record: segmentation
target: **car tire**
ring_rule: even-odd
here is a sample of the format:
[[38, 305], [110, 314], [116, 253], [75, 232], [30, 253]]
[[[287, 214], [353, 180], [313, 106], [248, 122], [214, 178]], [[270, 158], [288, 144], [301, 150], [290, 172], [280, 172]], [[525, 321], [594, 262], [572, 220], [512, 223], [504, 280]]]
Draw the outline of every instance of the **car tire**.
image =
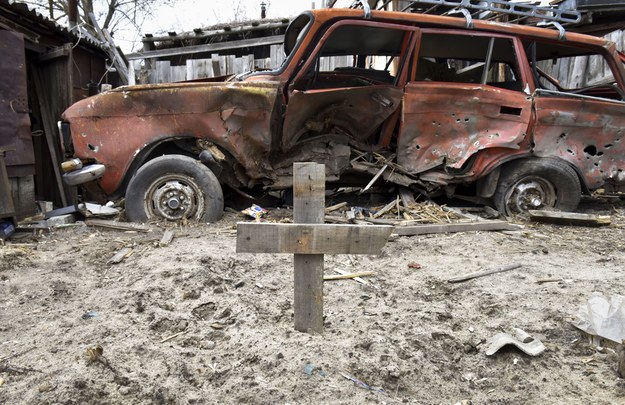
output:
[[523, 214], [530, 210], [536, 210], [552, 208], [563, 211], [572, 211], [576, 209], [581, 199], [581, 186], [580, 181], [575, 170], [562, 160], [547, 158], [532, 158], [510, 162], [502, 168], [497, 187], [492, 199], [496, 209], [504, 216]]
[[151, 160], [141, 167], [132, 178], [127, 186], [125, 207], [128, 220], [135, 222], [146, 222], [152, 220], [167, 220], [171, 221], [190, 220], [205, 222], [216, 222], [222, 217], [224, 205], [222, 188], [213, 172], [200, 162], [192, 158], [181, 155], [166, 155]]

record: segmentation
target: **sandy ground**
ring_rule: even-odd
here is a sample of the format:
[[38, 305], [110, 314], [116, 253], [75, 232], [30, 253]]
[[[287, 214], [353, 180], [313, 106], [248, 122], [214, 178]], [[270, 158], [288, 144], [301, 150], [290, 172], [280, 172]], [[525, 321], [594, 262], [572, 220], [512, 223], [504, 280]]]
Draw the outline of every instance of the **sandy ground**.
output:
[[[596, 291], [608, 295], [625, 292], [625, 201], [593, 200], [583, 203], [580, 211], [612, 215], [613, 224], [607, 227], [560, 226], [517, 221], [524, 229], [513, 232], [474, 232], [393, 238], [378, 256], [325, 256], [325, 271], [374, 271], [366, 286], [353, 280], [325, 281], [325, 334], [311, 335], [293, 330], [293, 260], [291, 255], [236, 254], [234, 224], [246, 218], [230, 212], [218, 224], [175, 227], [176, 236], [168, 247], [157, 246], [167, 224], [153, 224], [150, 233], [125, 232], [85, 226], [57, 230], [0, 247], [0, 404], [193, 404], [197, 403], [310, 404], [328, 403], [503, 404], [625, 404], [625, 380], [617, 378], [614, 345], [597, 348], [571, 324], [579, 308]], [[514, 348], [504, 348], [491, 357], [485, 355], [486, 340], [500, 332], [510, 332], [518, 326], [543, 342], [547, 350], [533, 358]], [[452, 285], [446, 279], [485, 268], [493, 268], [516, 263], [523, 265], [518, 269]], [[122, 247], [132, 247], [132, 254], [119, 264], [106, 263]], [[290, 216], [290, 210], [272, 210], [266, 221]], [[366, 383], [359, 386], [345, 375]]]

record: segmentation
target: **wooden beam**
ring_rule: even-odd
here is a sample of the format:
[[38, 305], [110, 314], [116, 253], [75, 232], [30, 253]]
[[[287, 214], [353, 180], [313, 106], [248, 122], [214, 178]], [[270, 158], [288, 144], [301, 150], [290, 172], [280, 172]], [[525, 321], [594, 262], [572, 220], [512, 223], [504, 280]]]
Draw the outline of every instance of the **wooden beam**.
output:
[[240, 222], [237, 226], [237, 244], [236, 249], [238, 253], [290, 253], [311, 255], [318, 254], [379, 254], [381, 250], [393, 230], [393, 226], [383, 225], [373, 225], [321, 224], [317, 225], [268, 223]]
[[482, 221], [478, 222], [445, 224], [419, 225], [411, 226], [395, 227], [394, 232], [395, 233], [401, 236], [407, 236], [427, 234], [446, 233], [463, 232], [482, 231], [519, 230], [518, 226], [502, 221]]
[[273, 36], [243, 40], [230, 41], [226, 42], [175, 48], [139, 52], [126, 55], [126, 60], [132, 60], [165, 57], [208, 52], [215, 52], [225, 50], [263, 46], [284, 43], [284, 35], [276, 35]]
[[151, 231], [151, 228], [148, 226], [140, 224], [128, 222], [121, 222], [109, 220], [89, 219], [85, 219], [85, 224], [89, 226], [94, 226], [117, 230], [145, 232], [146, 233]]
[[[294, 326], [297, 331], [323, 333], [323, 293], [324, 251], [319, 254], [310, 255], [294, 254]], [[295, 224], [323, 224], [325, 212], [325, 165], [309, 162], [293, 164], [293, 188], [294, 200], [293, 204], [294, 220]]]
[[568, 212], [537, 210], [529, 210], [530, 218], [535, 221], [553, 223], [567, 225], [592, 226], [603, 226], [610, 225], [612, 217], [604, 215], [598, 215]]
[[33, 81], [34, 92], [38, 102], [47, 145], [48, 147], [59, 196], [61, 203], [65, 208], [68, 204], [65, 185], [62, 179], [60, 162], [59, 161], [59, 150], [56, 143], [58, 133], [54, 118], [51, 114], [44, 89], [43, 79], [40, 71], [38, 67], [34, 66], [31, 70]]

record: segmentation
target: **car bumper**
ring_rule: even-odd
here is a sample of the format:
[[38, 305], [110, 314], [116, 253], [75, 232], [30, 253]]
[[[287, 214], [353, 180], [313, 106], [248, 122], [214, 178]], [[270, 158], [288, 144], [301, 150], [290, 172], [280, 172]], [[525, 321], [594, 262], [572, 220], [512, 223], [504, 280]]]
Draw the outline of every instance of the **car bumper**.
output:
[[98, 179], [102, 177], [105, 172], [105, 166], [101, 164], [90, 164], [79, 169], [63, 174], [63, 178], [64, 182], [68, 185], [73, 186], [90, 182]]

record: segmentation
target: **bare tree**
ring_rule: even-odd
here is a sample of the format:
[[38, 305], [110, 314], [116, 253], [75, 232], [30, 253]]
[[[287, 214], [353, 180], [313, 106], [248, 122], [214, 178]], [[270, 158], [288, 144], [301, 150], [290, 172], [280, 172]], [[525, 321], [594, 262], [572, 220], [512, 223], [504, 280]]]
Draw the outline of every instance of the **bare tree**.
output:
[[[129, 24], [138, 30], [148, 16], [152, 16], [152, 10], [156, 5], [171, 4], [176, 0], [77, 0], [78, 6], [78, 19], [77, 23], [86, 29], [89, 33], [96, 34], [88, 14], [94, 13], [96, 20], [102, 29], [106, 29], [114, 37], [117, 29]], [[70, 10], [69, 8], [70, 0], [23, 0], [22, 3], [26, 3], [51, 19], [58, 22], [62, 22], [66, 21]]]

